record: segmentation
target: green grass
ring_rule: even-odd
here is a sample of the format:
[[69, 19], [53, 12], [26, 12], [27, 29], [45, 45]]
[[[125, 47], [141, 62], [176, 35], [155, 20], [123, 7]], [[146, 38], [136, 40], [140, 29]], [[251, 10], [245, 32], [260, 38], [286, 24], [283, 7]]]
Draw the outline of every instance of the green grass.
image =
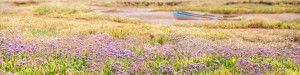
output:
[[166, 35], [160, 34], [162, 35], [154, 36], [152, 35], [151, 37], [150, 44], [154, 46], [155, 45], [158, 43], [160, 44], [164, 44], [167, 40], [167, 39]]
[[34, 11], [36, 14], [41, 15], [52, 13], [65, 14], [73, 14], [77, 12], [77, 11], [70, 8], [71, 7], [66, 7], [52, 6], [38, 6]]
[[55, 29], [51, 28], [37, 28], [35, 29], [30, 29], [31, 34], [35, 36], [55, 36], [55, 31], [54, 33]]

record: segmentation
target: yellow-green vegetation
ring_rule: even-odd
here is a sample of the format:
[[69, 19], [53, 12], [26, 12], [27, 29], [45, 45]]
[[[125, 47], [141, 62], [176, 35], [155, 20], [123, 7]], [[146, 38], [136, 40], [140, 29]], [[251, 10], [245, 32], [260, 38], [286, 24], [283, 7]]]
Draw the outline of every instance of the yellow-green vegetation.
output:
[[219, 28], [232, 29], [241, 28], [239, 29], [252, 28], [256, 28], [273, 29], [298, 29], [296, 30], [300, 29], [300, 25], [299, 21], [298, 23], [299, 19], [297, 19], [289, 21], [278, 21], [274, 20], [260, 19], [249, 19], [251, 20], [246, 20], [235, 22], [223, 22], [209, 23], [193, 24], [174, 24], [175, 26], [186, 27], [194, 27], [211, 28]]
[[89, 10], [86, 8], [82, 8], [76, 9], [78, 8], [71, 9], [70, 7], [54, 6], [38, 6], [32, 11], [37, 15], [42, 15], [55, 18], [66, 18], [71, 19], [88, 20], [104, 20], [116, 22], [123, 23], [134, 23], [136, 24], [141, 23], [143, 22], [137, 19], [132, 18], [128, 18], [116, 16], [117, 17], [109, 16], [106, 14], [91, 12], [93, 10]]
[[34, 10], [35, 14], [42, 15], [51, 13], [62, 14], [74, 14], [80, 12], [88, 12], [88, 10], [86, 9], [78, 9], [80, 10], [73, 9], [69, 7], [65, 7], [53, 6], [39, 6]]

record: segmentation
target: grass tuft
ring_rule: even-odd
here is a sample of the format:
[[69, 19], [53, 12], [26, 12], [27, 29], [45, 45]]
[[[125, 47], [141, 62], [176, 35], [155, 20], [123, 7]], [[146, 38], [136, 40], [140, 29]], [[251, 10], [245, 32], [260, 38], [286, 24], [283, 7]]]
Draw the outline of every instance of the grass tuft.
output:
[[166, 35], [160, 34], [162, 35], [155, 36], [151, 36], [150, 44], [154, 46], [154, 45], [159, 44], [164, 44], [167, 40], [167, 39]]
[[77, 9], [67, 6], [66, 7], [58, 6], [44, 5], [40, 6], [39, 6], [34, 9], [35, 14], [39, 15], [52, 14], [50, 13], [63, 14], [74, 14], [80, 12], [88, 12], [91, 10], [83, 9]]

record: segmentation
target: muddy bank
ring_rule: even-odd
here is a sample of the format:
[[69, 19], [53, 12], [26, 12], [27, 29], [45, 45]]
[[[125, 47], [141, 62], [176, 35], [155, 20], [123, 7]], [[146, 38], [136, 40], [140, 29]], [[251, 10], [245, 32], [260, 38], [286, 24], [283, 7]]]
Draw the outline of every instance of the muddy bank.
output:
[[[164, 11], [152, 12], [153, 8], [112, 8], [98, 7], [94, 7], [95, 10], [101, 12], [114, 16], [122, 16], [138, 18], [144, 20], [145, 22], [157, 24], [174, 24], [191, 23], [197, 23], [214, 22], [218, 22], [221, 20], [176, 20], [173, 16], [173, 12], [171, 11]], [[261, 18], [271, 19], [284, 21], [286, 20], [290, 20], [298, 18], [300, 18], [300, 14], [287, 13], [284, 13], [280, 14], [243, 14], [244, 19]], [[202, 12], [188, 11], [193, 13], [202, 14], [207, 12]], [[213, 14], [216, 15], [222, 15], [220, 14]]]
[[278, 5], [282, 4], [293, 5], [300, 5], [300, 1], [261, 1], [263, 0], [259, 1], [254, 1], [248, 0], [250, 1], [238, 1], [228, 2], [224, 4], [226, 5], [241, 4], [256, 4], [271, 5]]
[[172, 6], [185, 5], [189, 3], [190, 2], [184, 1], [167, 1], [157, 2], [153, 2], [149, 1], [151, 2], [147, 1], [118, 1], [114, 3], [114, 4], [122, 6], [146, 6], [144, 7], [151, 6]]

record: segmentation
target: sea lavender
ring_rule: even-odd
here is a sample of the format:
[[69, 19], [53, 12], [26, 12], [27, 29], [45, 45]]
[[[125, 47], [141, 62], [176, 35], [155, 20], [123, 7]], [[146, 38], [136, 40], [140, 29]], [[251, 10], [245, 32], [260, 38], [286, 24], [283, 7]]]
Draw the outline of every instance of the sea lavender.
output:
[[37, 62], [42, 63], [44, 63], [46, 60], [43, 58], [37, 58]]
[[152, 47], [151, 44], [145, 44], [143, 47], [143, 48], [146, 53], [153, 54], [152, 50], [155, 50], [155, 47]]
[[118, 72], [114, 75], [130, 75], [125, 72]]
[[20, 60], [17, 62], [16, 63], [17, 66], [21, 66], [25, 64], [26, 62], [22, 60]]
[[110, 70], [114, 72], [118, 72], [123, 70], [123, 67], [121, 62], [116, 62], [112, 64], [110, 68]]
[[262, 62], [261, 64], [264, 70], [268, 70], [271, 66], [271, 63], [266, 62]]
[[174, 71], [173, 67], [169, 66], [159, 66], [159, 69], [163, 72], [170, 73], [174, 72]]

